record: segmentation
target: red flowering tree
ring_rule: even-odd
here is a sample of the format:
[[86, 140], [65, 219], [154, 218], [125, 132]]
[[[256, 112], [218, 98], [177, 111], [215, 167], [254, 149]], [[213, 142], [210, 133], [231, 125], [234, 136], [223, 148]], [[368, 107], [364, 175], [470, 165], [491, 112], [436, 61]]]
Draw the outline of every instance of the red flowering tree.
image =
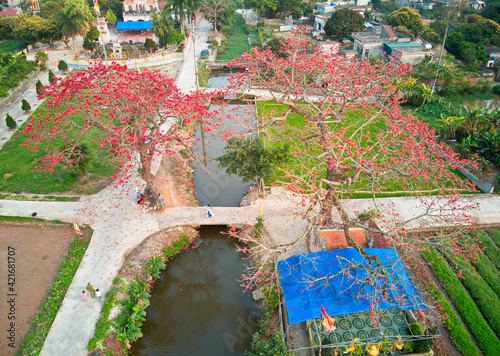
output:
[[[140, 73], [117, 64], [107, 67], [100, 64], [83, 72], [70, 74], [65, 80], [55, 82], [44, 90], [43, 95], [47, 100], [48, 114], [38, 117], [33, 116], [23, 133], [28, 135], [24, 145], [34, 151], [43, 151], [38, 168], [52, 173], [55, 166], [62, 165], [74, 169], [84, 157], [80, 154], [82, 142], [95, 142], [98, 149], [106, 150], [119, 161], [119, 169], [126, 178], [137, 165], [141, 176], [146, 182], [153, 184], [153, 177], [150, 171], [151, 163], [155, 154], [164, 153], [171, 154], [184, 147], [190, 148], [192, 142], [189, 130], [182, 129], [193, 120], [210, 117], [205, 100], [210, 99], [200, 94], [187, 95], [180, 92], [172, 80], [156, 71], [145, 70]], [[59, 146], [52, 144], [53, 141], [61, 141]], [[136, 152], [141, 157], [136, 158]]]
[[[234, 61], [231, 66], [246, 69], [232, 78], [235, 91], [249, 81], [255, 91], [273, 100], [258, 105], [258, 127], [249, 124], [248, 129], [254, 128], [270, 147], [290, 146], [292, 159], [277, 169], [274, 185], [280, 185], [302, 199], [303, 210], [301, 214], [310, 221], [309, 227], [302, 237], [290, 244], [273, 247], [261, 240], [253, 249], [267, 258], [275, 254], [281, 253], [307, 238], [312, 228], [340, 223], [348, 245], [356, 249], [370, 263], [346, 266], [346, 270], [366, 269], [368, 277], [359, 283], [362, 289], [367, 284], [375, 286], [380, 279], [387, 277], [385, 268], [376, 257], [366, 253], [363, 247], [351, 237], [351, 228], [359, 227], [383, 237], [385, 242], [409, 258], [419, 258], [419, 250], [433, 245], [449, 256], [471, 256], [480, 249], [466, 243], [460, 231], [442, 231], [431, 234], [409, 234], [408, 230], [437, 229], [470, 225], [469, 210], [476, 207], [459, 194], [474, 191], [474, 184], [456, 174], [456, 167], [469, 165], [435, 137], [434, 131], [411, 115], [402, 111], [399, 105], [400, 98], [394, 85], [395, 78], [408, 75], [410, 69], [395, 58], [373, 64], [343, 57], [314, 47], [299, 31], [283, 43], [280, 54], [267, 49], [254, 48], [251, 52]], [[409, 196], [415, 201], [411, 216], [395, 209], [389, 204], [376, 198], [395, 196]], [[350, 209], [353, 197], [374, 198], [363, 210]], [[379, 282], [377, 289], [383, 296], [390, 286]], [[261, 269], [247, 277], [250, 283], [259, 277]], [[326, 283], [331, 276], [324, 276], [322, 281], [310, 281]], [[249, 240], [257, 240], [256, 234], [250, 235]]]

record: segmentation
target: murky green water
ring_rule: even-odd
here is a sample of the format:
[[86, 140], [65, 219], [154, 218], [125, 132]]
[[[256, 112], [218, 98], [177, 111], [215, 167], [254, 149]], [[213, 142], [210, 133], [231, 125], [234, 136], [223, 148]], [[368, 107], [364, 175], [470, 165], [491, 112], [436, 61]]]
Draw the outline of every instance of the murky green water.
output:
[[237, 281], [247, 266], [243, 259], [243, 253], [237, 250], [238, 242], [219, 233], [224, 230], [225, 226], [201, 226], [201, 238], [210, 241], [208, 245], [202, 243], [200, 247], [180, 254], [167, 267], [151, 294], [151, 304], [147, 310], [147, 319], [143, 328], [144, 337], [133, 345], [131, 355], [221, 355], [241, 355], [250, 348], [251, 336], [255, 328], [253, 320], [258, 310], [249, 292], [243, 293], [243, 289]]

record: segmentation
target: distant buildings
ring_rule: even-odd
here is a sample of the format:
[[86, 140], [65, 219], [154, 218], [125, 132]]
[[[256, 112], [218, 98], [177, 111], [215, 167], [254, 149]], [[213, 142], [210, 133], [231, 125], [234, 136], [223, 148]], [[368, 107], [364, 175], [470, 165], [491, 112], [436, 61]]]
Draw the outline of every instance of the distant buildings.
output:
[[157, 0], [123, 0], [123, 17], [125, 22], [136, 21], [150, 21], [151, 17], [151, 12], [160, 10], [159, 9]]
[[315, 18], [314, 29], [320, 33], [324, 32], [324, 26], [326, 22], [331, 16], [334, 12], [345, 7], [358, 12], [362, 15], [364, 15], [365, 11], [371, 11], [374, 6], [367, 4], [371, 1], [367, 0], [354, 0], [352, 1], [346, 1], [324, 2], [316, 4], [317, 13], [315, 14]]
[[354, 43], [353, 48], [359, 55], [359, 59], [368, 59], [370, 55], [380, 56], [384, 51], [386, 56], [399, 56], [402, 63], [415, 65], [419, 63], [428, 55], [433, 56], [438, 49], [429, 44], [424, 43], [420, 39], [412, 42], [410, 38], [395, 31], [391, 26], [384, 25], [382, 26], [374, 26], [370, 31], [353, 33], [351, 36]]

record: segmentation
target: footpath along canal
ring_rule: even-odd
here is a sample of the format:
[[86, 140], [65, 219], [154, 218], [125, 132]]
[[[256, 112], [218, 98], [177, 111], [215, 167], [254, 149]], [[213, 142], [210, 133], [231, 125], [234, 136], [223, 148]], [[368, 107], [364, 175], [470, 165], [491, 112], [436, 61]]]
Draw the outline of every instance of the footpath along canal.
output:
[[[201, 226], [200, 231], [201, 242], [199, 247], [180, 254], [167, 266], [151, 293], [150, 305], [146, 311], [146, 320], [143, 326], [143, 337], [132, 345], [131, 355], [177, 355], [181, 356], [194, 355], [243, 355], [245, 351], [250, 349], [252, 335], [257, 329], [256, 321], [259, 315], [259, 308], [252, 300], [250, 291], [245, 292], [238, 281], [248, 266], [245, 254], [240, 251], [241, 243], [226, 234], [227, 226]], [[195, 135], [198, 143], [195, 150], [198, 159], [195, 166], [194, 179], [197, 199], [202, 206], [208, 204], [213, 207], [220, 206], [228, 207], [237, 205], [248, 189], [248, 184], [243, 184], [241, 178], [235, 176], [227, 177], [224, 171], [217, 168], [217, 162], [212, 159], [219, 156], [225, 146], [225, 142], [204, 133], [199, 126]], [[226, 109], [227, 117], [224, 126], [234, 128], [235, 121], [229, 117], [241, 114], [247, 109], [243, 106], [229, 105]], [[219, 87], [227, 82], [228, 73], [216, 72], [209, 80], [209, 87]]]

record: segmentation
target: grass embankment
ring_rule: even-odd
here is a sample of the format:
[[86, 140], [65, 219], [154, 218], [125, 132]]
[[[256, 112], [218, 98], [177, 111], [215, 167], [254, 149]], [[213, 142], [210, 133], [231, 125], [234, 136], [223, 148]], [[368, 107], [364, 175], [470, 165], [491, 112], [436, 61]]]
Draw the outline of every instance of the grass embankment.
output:
[[476, 339], [479, 346], [482, 351], [486, 356], [493, 355], [498, 355], [498, 350], [500, 350], [500, 341], [486, 321], [473, 300], [464, 287], [459, 279], [452, 271], [442, 257], [435, 251], [430, 250], [422, 252], [432, 271], [435, 275], [442, 283], [463, 319]]
[[225, 38], [217, 51], [217, 60], [232, 60], [240, 57], [242, 53], [249, 51], [251, 47], [248, 41], [248, 36], [250, 32], [257, 31], [252, 27], [244, 24], [243, 19], [241, 15], [234, 16], [234, 22], [231, 27], [224, 30]]
[[[363, 113], [352, 112], [344, 116], [343, 123], [330, 123], [331, 131], [335, 133], [332, 142], [336, 141], [345, 151], [339, 155], [348, 163], [348, 154], [355, 155], [348, 143], [355, 141], [354, 145], [362, 149], [370, 149], [378, 144], [377, 131], [386, 130], [386, 124], [382, 117], [377, 119], [362, 129], [366, 116], [366, 107]], [[375, 183], [374, 189], [382, 188], [375, 193], [375, 197], [392, 197], [416, 195], [410, 190], [415, 189], [420, 191], [416, 194], [439, 194], [439, 189], [432, 189], [432, 183], [427, 183], [427, 174], [423, 173], [410, 179], [400, 175], [393, 174], [391, 177], [377, 183], [367, 176], [361, 176], [356, 183], [350, 188], [358, 192], [345, 193], [351, 198], [371, 198], [373, 194], [371, 185]], [[314, 176], [324, 177], [326, 173], [325, 165], [318, 164], [318, 160], [313, 157], [322, 154], [321, 142], [313, 138], [306, 143], [299, 138], [294, 138], [286, 141], [291, 145], [291, 152], [307, 154], [296, 154], [290, 157], [284, 162], [278, 165], [275, 172], [276, 182], [290, 183], [290, 178], [285, 172], [299, 172], [301, 176], [314, 181]], [[284, 144], [281, 138], [288, 135], [297, 137], [315, 137], [319, 131], [309, 123], [301, 116], [291, 112], [287, 117], [286, 124], [281, 125], [280, 130], [270, 129], [269, 134], [274, 137], [265, 144], [277, 146]], [[273, 102], [258, 102], [258, 118], [282, 115], [286, 110], [286, 106]], [[444, 185], [451, 187], [456, 184], [457, 178], [466, 179], [459, 171], [450, 170], [440, 178]], [[363, 132], [363, 138], [351, 134], [358, 129]], [[381, 167], [385, 162], [390, 165], [389, 158], [385, 158], [387, 161], [377, 160]], [[369, 155], [374, 155], [375, 153], [365, 154], [365, 159], [369, 159]], [[347, 175], [354, 176], [354, 168]], [[472, 193], [472, 192], [464, 190], [460, 193]], [[423, 186], [431, 188], [430, 190], [424, 190]]]
[[17, 40], [11, 40], [0, 44], [0, 52], [12, 52], [16, 53], [26, 48], [26, 47], [23, 41]]
[[59, 272], [50, 286], [46, 300], [39, 309], [38, 313], [31, 322], [31, 327], [18, 352], [18, 355], [39, 355], [46, 337], [57, 314], [65, 295], [82, 260], [91, 239], [92, 231], [88, 226], [82, 230], [83, 236], [74, 238], [69, 247], [67, 253], [59, 268]]
[[[127, 262], [114, 280], [111, 290], [107, 292], [100, 316], [96, 324], [94, 335], [88, 342], [88, 351], [99, 349], [103, 354], [128, 353], [127, 346], [136, 341], [142, 336], [141, 328], [145, 319], [145, 310], [149, 305], [149, 292], [152, 288], [155, 281], [160, 278], [161, 271], [166, 268], [166, 263], [176, 255], [187, 248], [191, 242], [197, 235], [193, 234], [194, 229], [184, 228], [175, 228], [152, 237], [147, 240], [126, 257]], [[158, 251], [158, 247], [161, 243], [166, 234], [174, 241]], [[116, 307], [120, 310], [114, 317], [110, 317], [110, 311]], [[150, 253], [143, 254], [145, 250], [149, 250], [153, 246]], [[140, 270], [133, 269], [135, 265], [140, 266]], [[153, 255], [149, 259], [145, 260], [149, 255]]]
[[[42, 156], [44, 147], [40, 147], [40, 152], [33, 152], [22, 146], [27, 136], [20, 132], [28, 125], [26, 121], [0, 151], [0, 177], [4, 177], [0, 182], [0, 191], [14, 193], [33, 193], [42, 194], [73, 191], [77, 194], [91, 194], [105, 187], [111, 180], [112, 174], [117, 172], [112, 158], [105, 149], [96, 149], [98, 144], [89, 140], [85, 142], [88, 146], [92, 156], [92, 160], [83, 179], [69, 169], [64, 169], [57, 166], [52, 174], [41, 171], [34, 171], [37, 165], [36, 160]], [[39, 118], [47, 113], [47, 106], [44, 101], [35, 111], [32, 115]], [[63, 147], [62, 141], [54, 140], [49, 143], [50, 148]], [[74, 120], [78, 123], [83, 123], [82, 115], [75, 115]]]

